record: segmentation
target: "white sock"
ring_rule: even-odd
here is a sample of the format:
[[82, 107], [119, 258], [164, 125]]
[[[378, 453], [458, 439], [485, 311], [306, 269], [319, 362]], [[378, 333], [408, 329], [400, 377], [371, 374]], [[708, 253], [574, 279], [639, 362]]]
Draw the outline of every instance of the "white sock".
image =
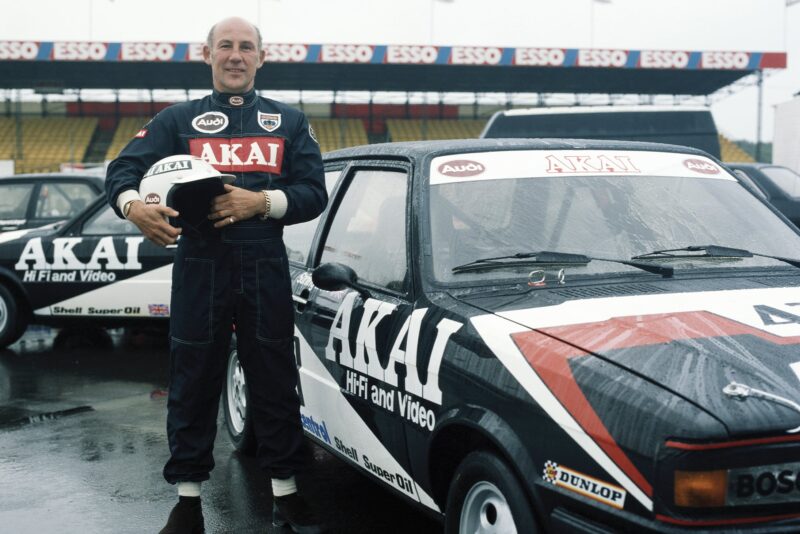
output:
[[201, 482], [177, 482], [178, 491], [178, 495], [185, 497], [200, 497]]
[[297, 492], [295, 477], [293, 476], [286, 479], [271, 478], [272, 492], [274, 497], [280, 497]]

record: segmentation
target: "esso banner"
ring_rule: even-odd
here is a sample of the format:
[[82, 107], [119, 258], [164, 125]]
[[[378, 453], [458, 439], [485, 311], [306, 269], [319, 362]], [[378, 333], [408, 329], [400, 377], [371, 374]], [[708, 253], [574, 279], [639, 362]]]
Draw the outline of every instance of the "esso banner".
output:
[[321, 52], [319, 58], [319, 62], [324, 63], [368, 63], [372, 62], [374, 54], [374, 47], [370, 45], [329, 44], [321, 46]]
[[[787, 65], [787, 52], [653, 50], [594, 49], [523, 47], [400, 45], [268, 43], [264, 45], [265, 60], [270, 63], [321, 63], [485, 66], [628, 69], [681, 69], [730, 70], [785, 69]], [[0, 61], [179, 62], [203, 62], [203, 43], [133, 42], [82, 42], [0, 41]]]
[[309, 46], [300, 44], [277, 44], [273, 43], [264, 45], [265, 55], [265, 61], [272, 63], [305, 63], [309, 55]]
[[175, 45], [170, 43], [122, 43], [121, 46], [119, 58], [122, 61], [171, 61], [175, 54]]
[[385, 63], [392, 64], [434, 64], [438, 62], [439, 58], [439, 47], [431, 46], [399, 45], [389, 45], [386, 51]]
[[516, 48], [514, 58], [514, 65], [521, 66], [554, 67], [560, 67], [565, 65], [566, 53], [564, 49], [536, 48]]
[[39, 44], [36, 42], [28, 41], [24, 42], [16, 41], [0, 41], [0, 60], [36, 60], [39, 52]]

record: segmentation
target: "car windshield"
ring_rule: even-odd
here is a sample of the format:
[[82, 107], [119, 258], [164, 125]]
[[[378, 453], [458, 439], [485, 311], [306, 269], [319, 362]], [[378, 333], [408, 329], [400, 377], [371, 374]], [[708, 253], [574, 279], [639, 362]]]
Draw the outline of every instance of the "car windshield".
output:
[[[478, 259], [542, 250], [607, 258], [627, 259], [656, 250], [711, 244], [782, 257], [800, 258], [800, 236], [726, 172], [708, 160], [677, 154], [658, 154], [651, 162], [644, 153], [632, 156], [608, 156], [608, 166], [594, 154], [571, 157], [560, 154], [538, 166], [522, 159], [519, 152], [499, 152], [433, 159], [429, 193], [431, 245], [435, 279], [446, 282], [491, 278], [515, 278], [528, 275], [531, 265], [509, 261], [506, 268], [453, 273], [453, 268]], [[715, 267], [786, 267], [783, 263], [767, 258], [703, 258], [684, 258], [670, 263], [676, 270]], [[596, 261], [567, 267], [568, 276], [637, 270], [633, 267], [613, 263]], [[540, 155], [525, 151], [531, 161], [543, 159]]]

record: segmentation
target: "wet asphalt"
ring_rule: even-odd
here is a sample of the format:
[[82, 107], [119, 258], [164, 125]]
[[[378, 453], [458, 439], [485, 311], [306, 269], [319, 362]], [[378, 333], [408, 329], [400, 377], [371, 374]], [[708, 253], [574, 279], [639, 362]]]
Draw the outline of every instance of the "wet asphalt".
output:
[[[176, 489], [165, 482], [160, 473], [168, 454], [165, 430], [168, 355], [165, 332], [122, 330], [56, 330], [32, 326], [21, 340], [0, 354], [0, 534], [82, 533], [158, 533], [176, 500]], [[318, 510], [333, 534], [402, 533], [429, 534], [442, 532], [442, 525], [425, 513], [409, 505], [321, 449], [315, 447], [313, 466], [297, 479], [301, 490]], [[215, 446], [216, 467], [201, 491], [207, 533], [290, 533], [271, 525], [271, 493], [268, 479], [258, 469], [254, 459], [234, 452], [221, 419]]]

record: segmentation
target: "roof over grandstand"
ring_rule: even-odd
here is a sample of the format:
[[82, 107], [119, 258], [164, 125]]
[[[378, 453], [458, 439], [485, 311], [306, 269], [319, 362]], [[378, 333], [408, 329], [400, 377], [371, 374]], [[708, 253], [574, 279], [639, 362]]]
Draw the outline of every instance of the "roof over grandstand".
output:
[[[587, 48], [527, 48], [523, 47], [333, 44], [266, 44], [267, 62], [256, 77], [257, 89], [478, 92], [648, 94], [707, 95], [757, 70], [787, 68], [786, 52], [591, 49]], [[202, 60], [202, 43], [132, 42], [74, 42], [0, 41], [0, 88], [32, 88], [50, 92], [65, 89], [206, 89], [210, 86], [210, 69]]]

